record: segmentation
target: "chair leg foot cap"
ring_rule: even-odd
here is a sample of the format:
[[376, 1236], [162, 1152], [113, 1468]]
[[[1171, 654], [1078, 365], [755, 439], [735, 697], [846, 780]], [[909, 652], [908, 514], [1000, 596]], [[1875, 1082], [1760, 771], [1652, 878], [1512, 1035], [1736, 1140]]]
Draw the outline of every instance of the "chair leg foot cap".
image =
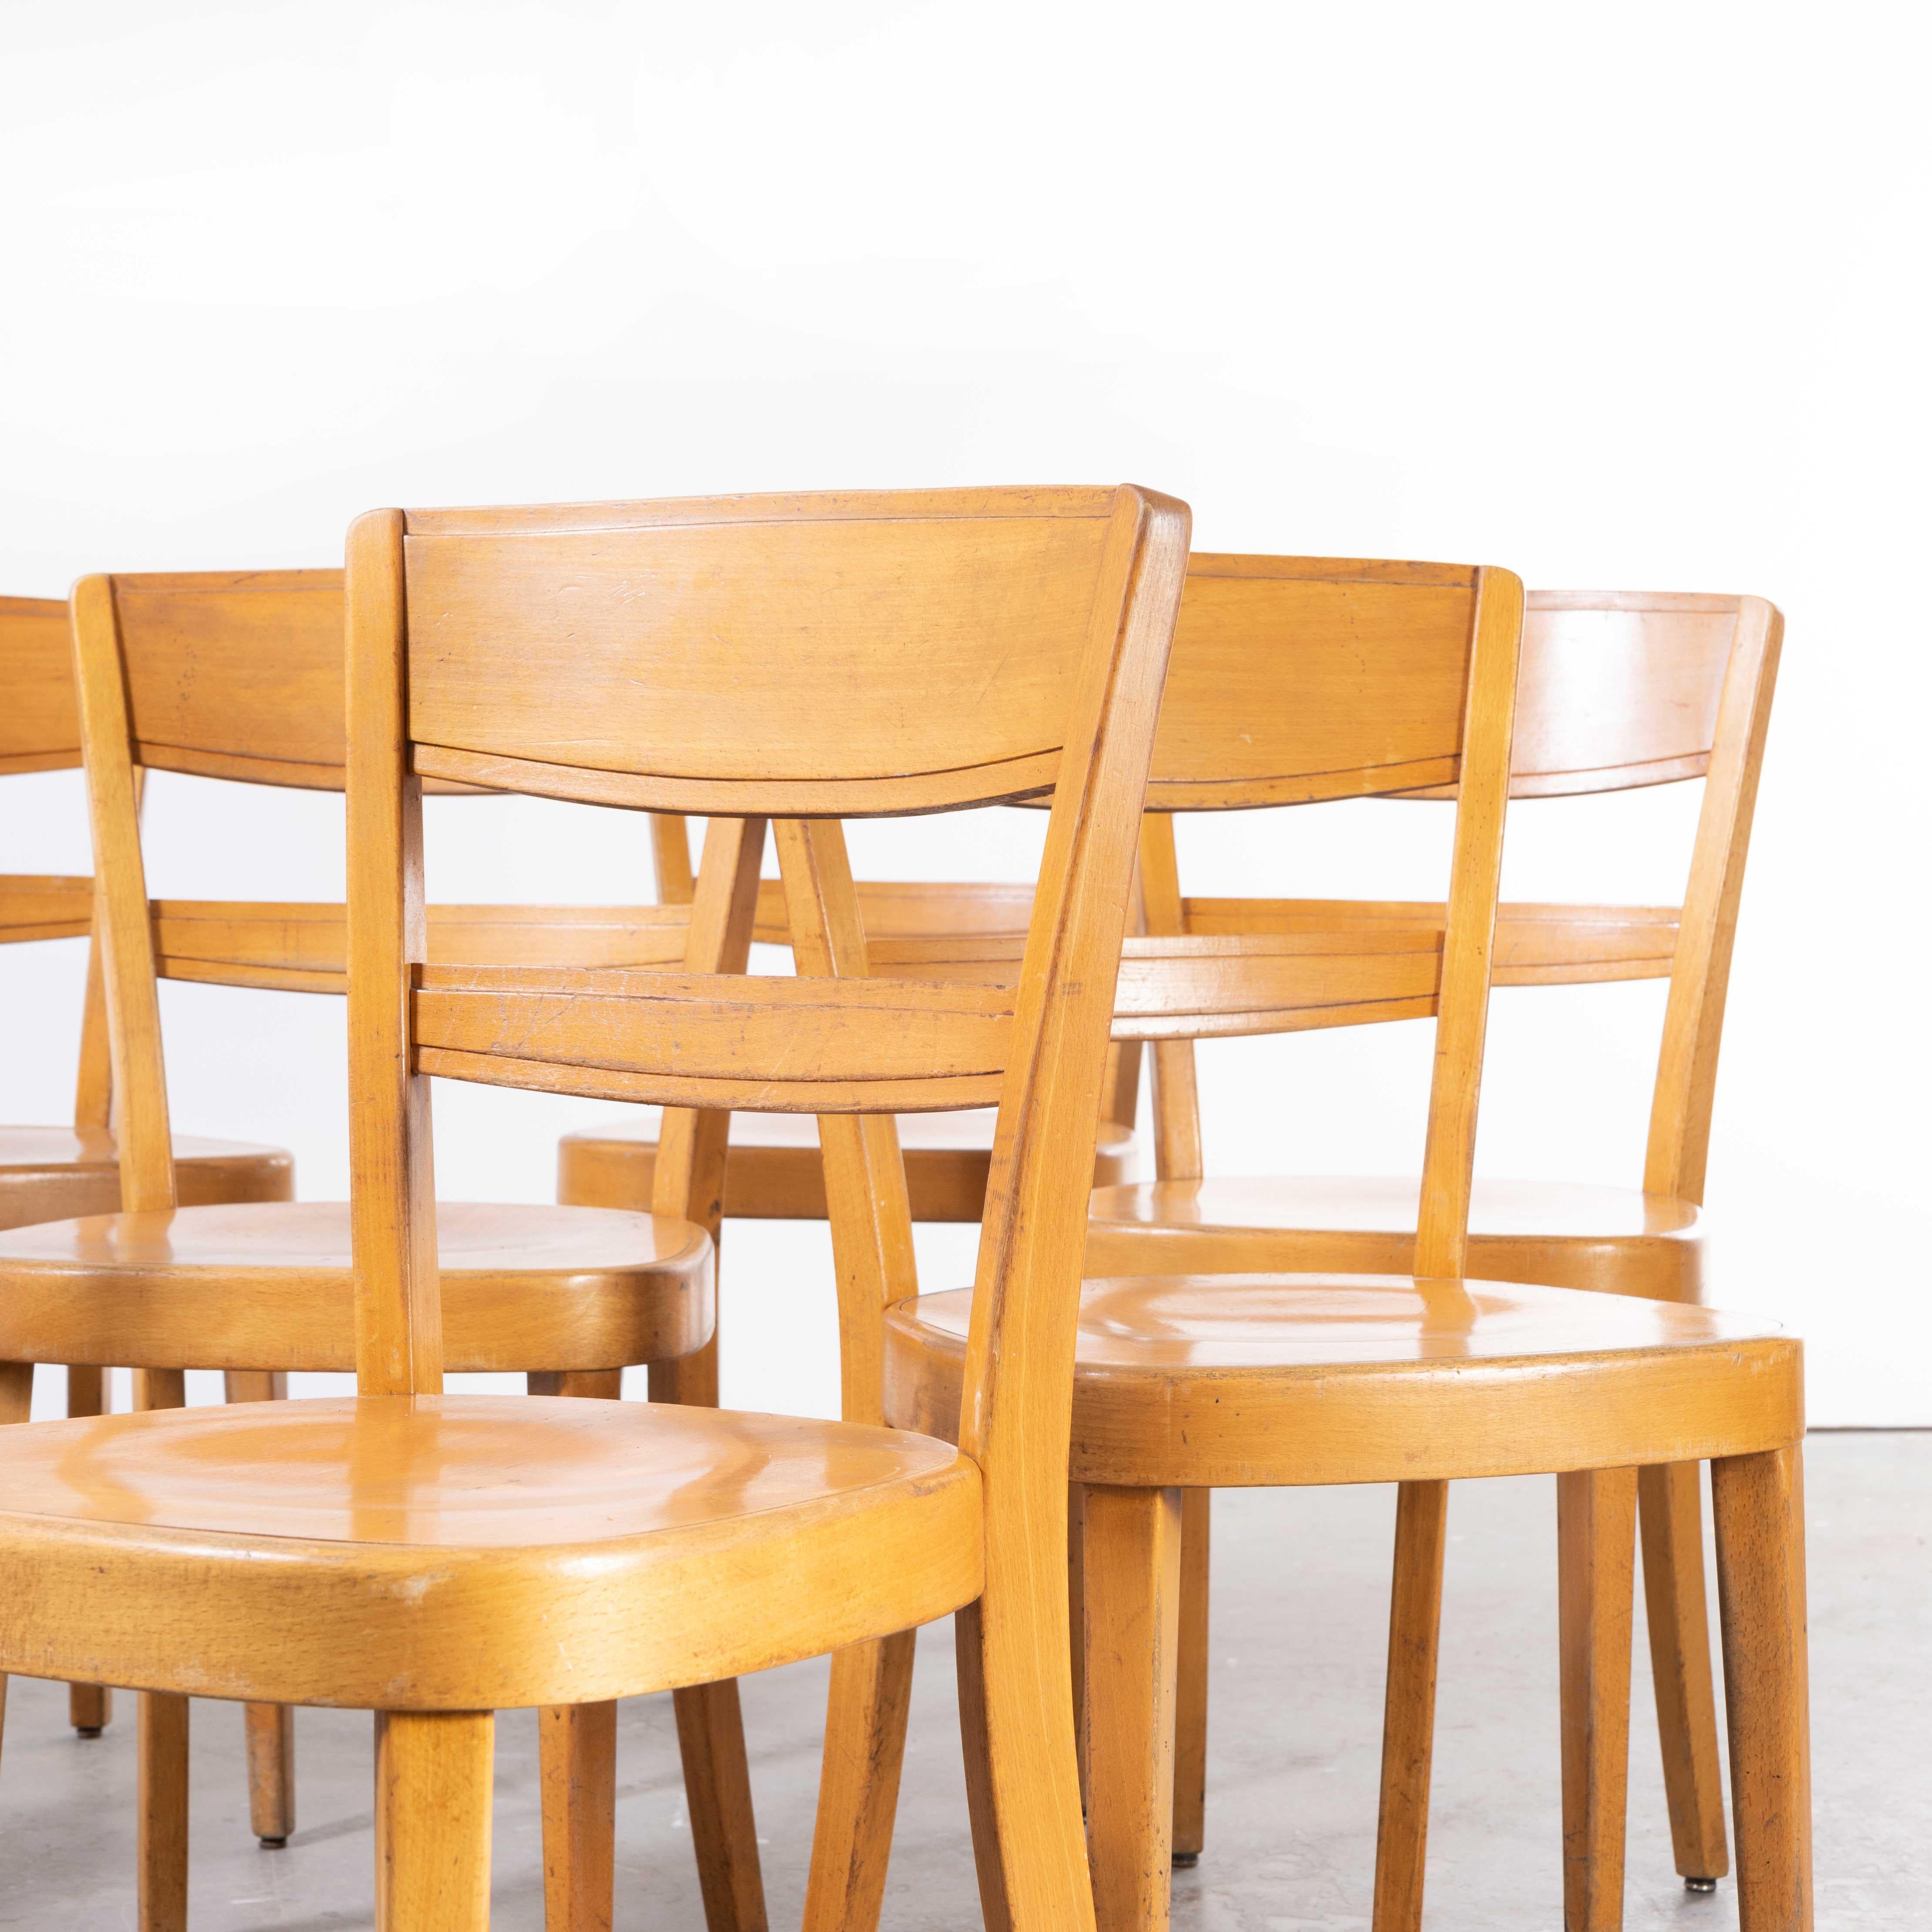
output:
[[260, 1848], [268, 1850], [277, 1850], [285, 1849], [288, 1841], [285, 1837], [262, 1837], [258, 1840]]
[[1696, 1894], [1708, 1894], [1716, 1892], [1718, 1882], [1715, 1878], [1692, 1876], [1686, 1876], [1683, 1881], [1687, 1892]]
[[1174, 1852], [1171, 1854], [1171, 1863], [1173, 1868], [1178, 1870], [1190, 1870], [1195, 1868], [1198, 1864], [1200, 1855], [1198, 1852]]
[[103, 1735], [103, 1726], [74, 1726], [76, 1737], [84, 1739], [97, 1739]]

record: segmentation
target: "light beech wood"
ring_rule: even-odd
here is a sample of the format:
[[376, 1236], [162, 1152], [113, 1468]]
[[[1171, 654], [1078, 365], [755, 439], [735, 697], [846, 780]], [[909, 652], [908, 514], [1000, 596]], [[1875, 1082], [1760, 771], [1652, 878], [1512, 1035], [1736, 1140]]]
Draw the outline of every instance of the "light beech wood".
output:
[[[1472, 1160], [1488, 988], [1502, 976], [1497, 885], [1506, 798], [1678, 776], [1683, 705], [1636, 686], [1628, 730], [1570, 736], [1537, 723], [1513, 755], [1520, 589], [1503, 574], [1260, 560], [1195, 560], [1178, 635], [1149, 805], [1221, 807], [1433, 788], [1458, 800], [1453, 872], [1445, 907], [1366, 908], [1343, 917], [1279, 901], [1247, 915], [1216, 902], [1213, 932], [1193, 933], [1174, 865], [1171, 820], [1150, 813], [1140, 856], [1147, 936], [1126, 941], [1114, 1035], [1156, 1040], [1157, 1184], [1098, 1196], [1081, 1302], [1069, 1476], [1076, 1487], [1187, 1490], [1227, 1484], [1382, 1480], [1402, 1484], [1376, 1901], [1378, 1928], [1419, 1924], [1442, 1534], [1440, 1484], [1473, 1475], [1552, 1471], [1577, 1494], [1634, 1490], [1625, 1472], [1725, 1456], [1755, 1468], [1802, 1435], [1802, 1351], [1775, 1328], [1640, 1292], [1689, 1283], [1700, 1180], [1678, 1155], [1648, 1172], [1645, 1194], [1570, 1198], [1570, 1226], [1552, 1228], [1532, 1190], [1505, 1187], [1486, 1197], [1483, 1255], [1570, 1252], [1555, 1286], [1496, 1278], [1472, 1258]], [[1420, 1184], [1303, 1184], [1288, 1207], [1248, 1216], [1184, 1205], [1219, 1184], [1203, 1181], [1189, 1041], [1209, 1034], [1358, 1023], [1415, 1010], [1438, 1016], [1436, 1064]], [[1709, 601], [1689, 650], [1710, 688], [1714, 736], [1696, 880], [1673, 939], [1672, 1004], [1697, 1017], [1666, 1024], [1666, 1064], [1683, 1067], [1696, 1039], [1702, 1072], [1664, 1078], [1653, 1144], [1701, 1152], [1720, 974], [1685, 960], [1728, 959], [1728, 934], [1775, 652], [1776, 613], [1738, 599]], [[1573, 1600], [1573, 1705], [1595, 1712], [1566, 1735], [1576, 1859], [1568, 1886], [1580, 1923], [1606, 1923], [1621, 1879], [1608, 1849], [1608, 1814], [1622, 1803], [1609, 1744], [1628, 1681], [1613, 1687], [1618, 1588], [1628, 1589], [1628, 1498], [1616, 1509], [1569, 1508], [1563, 1557]], [[972, 1298], [962, 1291], [899, 1304], [887, 1316], [887, 1416], [905, 1426], [941, 1430], [962, 1389]], [[1653, 968], [1672, 915], [1516, 908], [1513, 958], [1526, 980], [1610, 977]], [[949, 952], [987, 986], [1010, 970], [999, 940], [940, 938], [872, 949], [874, 970], [920, 976]], [[1345, 637], [1369, 691], [1406, 677], [1407, 696], [1361, 716], [1329, 692]], [[1761, 1836], [1766, 1866], [1787, 1878], [1801, 1849], [1795, 1825]], [[1795, 1678], [1787, 1673], [1754, 1721], [1789, 1738]], [[1272, 666], [1292, 728], [1262, 722], [1262, 665]], [[1702, 1788], [1690, 1808], [1699, 1858], [1709, 1855]], [[1196, 634], [1210, 640], [1205, 662], [1241, 666], [1210, 677], [1188, 655]], [[1165, 1896], [1116, 1922], [1163, 1924]], [[1674, 1644], [1688, 1658], [1682, 1604], [1670, 1606]], [[1091, 1549], [1078, 1588], [1093, 1628]], [[1119, 1821], [1095, 1826], [1096, 1846], [1131, 1834]], [[1296, 1212], [1324, 1187], [1337, 1190], [1326, 1211]], [[1309, 685], [1294, 686], [1306, 634]], [[1592, 1275], [1623, 1269], [1610, 1294]]]
[[[487, 1910], [488, 1712], [707, 1686], [791, 1658], [882, 1643], [937, 1616], [958, 1611], [976, 1847], [990, 1922], [1043, 1932], [1093, 1923], [1075, 1770], [1062, 1557], [1074, 1315], [1124, 907], [1188, 536], [1183, 506], [1128, 488], [1115, 491], [977, 492], [364, 518], [350, 538], [350, 934], [357, 1398], [71, 1420], [0, 1431], [0, 1664], [164, 1693], [368, 1707], [378, 1712], [378, 1925], [481, 1925]], [[1058, 782], [1025, 956], [1007, 1022], [959, 1450], [876, 1424], [730, 1415], [706, 1408], [697, 1375], [668, 1403], [445, 1396], [425, 1049], [413, 1033], [426, 960], [416, 734], [429, 717], [497, 772], [538, 789], [596, 716], [614, 776], [650, 778], [669, 746], [712, 821], [690, 916], [685, 971], [716, 974], [715, 1003], [742, 1004], [761, 984], [734, 974], [752, 928], [762, 825], [726, 808], [772, 786], [771, 765], [814, 754], [824, 777], [784, 778], [803, 816], [1004, 796], [1017, 746]], [[865, 716], [927, 720], [952, 709], [973, 666], [985, 730], [941, 740], [921, 723], [895, 760], [884, 722], [848, 736], [813, 723], [864, 640]], [[828, 1186], [848, 1306], [880, 1306], [905, 1198], [867, 1198], [863, 1226], [844, 1226], [845, 1180]], [[722, 1208], [724, 1118], [714, 1110], [665, 1121], [656, 1197]], [[787, 836], [788, 900], [820, 897], [830, 964], [860, 931], [830, 828]], [[152, 942], [145, 896], [124, 892], [110, 925], [110, 980]], [[741, 1082], [790, 1098], [784, 1065], [758, 1066], [751, 1048], [786, 1051], [798, 1029], [747, 1024]], [[565, 604], [590, 646], [566, 693], [548, 653]], [[833, 978], [764, 982], [782, 1017], [807, 986], [822, 1014], [847, 1012]], [[135, 1161], [131, 1211], [166, 1214], [171, 1172]], [[897, 1112], [897, 1072], [839, 1096], [840, 1112]], [[620, 555], [662, 579], [666, 620], [606, 566]], [[132, 1113], [166, 1124], [159, 1079], [116, 1082]], [[887, 1185], [882, 1148], [860, 1139], [850, 1191]], [[959, 1003], [935, 987], [924, 1036], [940, 1056]], [[640, 1016], [631, 1042], [650, 1066], [676, 1061]], [[658, 691], [637, 718], [618, 718], [635, 681]], [[727, 669], [703, 671], [718, 638], [735, 638]], [[944, 757], [929, 786], [904, 778], [920, 758]], [[510, 1037], [476, 1057], [519, 1058], [526, 1043]], [[945, 1060], [903, 1077], [944, 1085]], [[686, 1009], [658, 1003], [667, 1035]]]
[[[1532, 592], [1528, 602], [1510, 791], [1520, 799], [1708, 777], [1683, 908], [1524, 905], [1498, 908], [1491, 983], [1537, 986], [1666, 976], [1671, 981], [1641, 1192], [1517, 1181], [1478, 1184], [1466, 1268], [1477, 1276], [1694, 1300], [1702, 1294], [1704, 1238], [1700, 1210], [1719, 1037], [1745, 859], [1781, 639], [1782, 617], [1761, 598], [1585, 592]], [[1203, 1178], [1198, 1162], [1166, 1168], [1154, 1184], [1096, 1192], [1089, 1272], [1406, 1270], [1418, 1266], [1405, 1236], [1415, 1226], [1416, 1182]], [[1701, 1562], [1646, 1565], [1646, 1597], [1674, 1844], [1687, 1883], [1704, 1891], [1728, 1869]], [[1413, 902], [1186, 901], [1173, 931], [1196, 937], [1310, 934], [1327, 946], [1372, 934], [1383, 948], [1440, 933], [1442, 909]], [[1688, 1550], [1702, 1546], [1696, 1486], [1690, 1473], [1667, 1487], [1646, 1478], [1643, 1515], [1670, 1521], [1647, 1534]], [[1173, 1073], [1156, 1120], [1173, 1106], [1184, 1118], [1166, 1136], [1198, 1134], [1189, 1047], [1168, 1050]], [[1253, 1029], [1220, 987], [1214, 1026], [1185, 1022], [1191, 1036]], [[1364, 1018], [1434, 1010], [1392, 1000], [1360, 1010]], [[1221, 971], [1262, 982], [1270, 969], [1250, 958]], [[1411, 794], [1454, 797], [1453, 784]]]

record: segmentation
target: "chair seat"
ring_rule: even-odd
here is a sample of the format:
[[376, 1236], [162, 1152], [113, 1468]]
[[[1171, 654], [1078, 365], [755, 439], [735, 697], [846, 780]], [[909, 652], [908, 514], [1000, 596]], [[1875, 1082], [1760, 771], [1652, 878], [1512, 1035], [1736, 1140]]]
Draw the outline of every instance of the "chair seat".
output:
[[[1801, 1344], [1771, 1324], [1702, 1308], [1565, 1288], [1393, 1276], [1253, 1274], [1090, 1280], [1081, 1292], [1070, 1472], [1078, 1480], [1133, 1486], [1210, 1486], [1440, 1479], [1702, 1460], [1786, 1446], [1803, 1432]], [[971, 1291], [917, 1297], [888, 1311], [886, 1370], [889, 1420], [943, 1434], [956, 1426]]]
[[[117, 1144], [109, 1130], [37, 1126], [0, 1126], [0, 1229], [76, 1216], [112, 1214], [121, 1204]], [[174, 1139], [178, 1195], [184, 1205], [218, 1202], [287, 1201], [293, 1193], [293, 1156], [284, 1148], [177, 1135]]]
[[928, 1621], [976, 1598], [982, 1586], [980, 1478], [976, 1466], [944, 1443], [872, 1426], [668, 1406], [557, 1398], [433, 1396], [302, 1400], [97, 1418], [0, 1430], [0, 1536], [8, 1580], [0, 1595], [0, 1670], [222, 1697], [378, 1708], [476, 1710], [600, 1700], [755, 1671]]
[[[1300, 1177], [1227, 1178], [1097, 1189], [1092, 1202], [1087, 1271], [1095, 1276], [1132, 1274], [1338, 1271], [1403, 1274], [1412, 1268], [1420, 1183], [1412, 1178]], [[1700, 1210], [1688, 1201], [1634, 1190], [1558, 1182], [1478, 1180], [1474, 1186], [1469, 1225], [1468, 1273], [1482, 1279], [1589, 1289], [1686, 1303], [1702, 1298], [1703, 1234]]]
[[[71, 1219], [0, 1233], [0, 1360], [134, 1364], [149, 1368], [352, 1370], [356, 1366], [348, 1204], [284, 1202], [216, 1206]], [[715, 1317], [712, 1246], [704, 1230], [680, 1220], [610, 1210], [549, 1205], [438, 1204], [446, 1362], [450, 1371], [581, 1371], [673, 1359], [704, 1346]]]
[[[731, 1118], [724, 1212], [729, 1217], [824, 1220], [828, 1216], [816, 1122], [812, 1116], [736, 1114]], [[977, 1222], [982, 1215], [997, 1112], [986, 1108], [899, 1116], [897, 1123], [914, 1221]], [[602, 1207], [647, 1208], [650, 1201], [659, 1130], [659, 1110], [640, 1108], [632, 1118], [567, 1136], [560, 1142], [558, 1198], [562, 1201]], [[1135, 1163], [1135, 1137], [1130, 1130], [1103, 1121], [1096, 1157], [1096, 1186], [1114, 1186], [1129, 1180]]]

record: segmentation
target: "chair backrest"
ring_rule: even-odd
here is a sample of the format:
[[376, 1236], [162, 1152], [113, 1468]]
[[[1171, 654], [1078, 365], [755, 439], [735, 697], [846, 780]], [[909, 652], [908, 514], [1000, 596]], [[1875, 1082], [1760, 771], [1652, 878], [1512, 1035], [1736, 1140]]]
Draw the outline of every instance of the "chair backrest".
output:
[[[1163, 1176], [1199, 1175], [1200, 1149], [1191, 1042], [1200, 1037], [1300, 1030], [1434, 1014], [1438, 1022], [1418, 1248], [1418, 1273], [1454, 1276], [1463, 1264], [1524, 602], [1520, 581], [1504, 570], [1385, 562], [1245, 556], [1194, 558], [1190, 567], [1156, 746], [1138, 855], [1142, 935], [1126, 940], [1112, 1031], [1116, 1042], [1151, 1042], [1156, 1072], [1156, 1149]], [[1338, 931], [1280, 916], [1270, 902], [1224, 902], [1221, 928], [1210, 935], [1190, 928], [1176, 869], [1171, 814], [1178, 810], [1244, 808], [1358, 796], [1448, 782], [1460, 796], [1448, 898], [1431, 930], [1412, 920], [1364, 921]], [[873, 947], [875, 971], [943, 971], [995, 980], [1012, 971], [1010, 944], [992, 938], [910, 940]]]
[[[82, 762], [68, 604], [58, 600], [0, 597], [0, 775], [74, 768]], [[50, 875], [0, 876], [0, 944], [88, 935], [92, 928], [92, 878]], [[110, 1089], [104, 998], [98, 946], [91, 946], [76, 1092], [76, 1126], [104, 1128], [110, 1124]]]
[[[148, 900], [138, 824], [142, 782], [149, 767], [278, 786], [339, 791], [345, 781], [344, 581], [340, 570], [90, 577], [81, 580], [62, 613], [63, 658], [70, 712], [76, 667], [80, 700], [75, 757], [85, 752], [101, 901], [106, 1024], [87, 1037], [111, 1037], [115, 1087], [122, 1096], [120, 1147], [123, 1205], [132, 1212], [175, 1204], [156, 980], [339, 994], [346, 991], [346, 920], [341, 904]], [[688, 909], [633, 907], [435, 907], [429, 914], [435, 957], [492, 963], [554, 961], [638, 965], [681, 961]], [[80, 1114], [94, 1105], [85, 1037]], [[106, 1125], [106, 1064], [100, 1052], [98, 1108]]]
[[[1185, 506], [1129, 488], [890, 493], [369, 515], [350, 534], [350, 987], [358, 1388], [371, 1394], [434, 1390], [441, 1372], [428, 1076], [664, 1105], [653, 1208], [685, 1213], [719, 1185], [730, 1108], [819, 1114], [839, 1270], [842, 1339], [872, 1353], [846, 1373], [848, 1415], [879, 1415], [878, 1351], [886, 1300], [910, 1291], [911, 1232], [892, 1114], [998, 1103], [1000, 1111], [980, 1246], [962, 1443], [987, 1472], [988, 1579], [1046, 1564], [1041, 1531], [1064, 1506], [1075, 1322], [1102, 1078], [1144, 788], [1187, 546]], [[425, 962], [418, 787], [429, 776], [708, 818], [682, 973], [436, 966]], [[1054, 800], [1017, 986], [872, 981], [840, 818], [962, 809], [1051, 789]], [[774, 826], [798, 977], [746, 975], [766, 822]]]
[[[1680, 593], [1532, 591], [1527, 598], [1510, 790], [1512, 799], [1534, 799], [1630, 789], [1702, 777], [1707, 780], [1682, 907], [1504, 904], [1500, 909], [1493, 980], [1498, 986], [1562, 985], [1640, 978], [1670, 980], [1643, 1172], [1645, 1190], [1697, 1203], [1702, 1197], [1721, 1028], [1750, 835], [1782, 639], [1782, 615], [1761, 598]], [[1185, 899], [1180, 902], [1178, 931], [1206, 935], [1269, 929], [1342, 932], [1364, 926], [1439, 933], [1443, 909], [1418, 902]], [[1175, 657], [1177, 674], [1184, 663], [1198, 574], [1226, 560], [1195, 559]], [[1455, 787], [1389, 785], [1388, 794], [1418, 798], [1454, 798]]]

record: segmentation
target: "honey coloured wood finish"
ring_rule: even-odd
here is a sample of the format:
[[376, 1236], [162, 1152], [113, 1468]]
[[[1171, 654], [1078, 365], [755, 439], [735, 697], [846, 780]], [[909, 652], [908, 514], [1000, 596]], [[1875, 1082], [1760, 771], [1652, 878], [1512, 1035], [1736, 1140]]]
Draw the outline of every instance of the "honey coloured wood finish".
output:
[[[1113, 1033], [1154, 1043], [1158, 1183], [1098, 1195], [1078, 1330], [1070, 1474], [1077, 1492], [1103, 1497], [1076, 1567], [1088, 1646], [1078, 1673], [1088, 1729], [1090, 1837], [1104, 1930], [1165, 1924], [1169, 1852], [1198, 1851], [1200, 1814], [1174, 1766], [1201, 1760], [1200, 1696], [1181, 1697], [1183, 1641], [1202, 1642], [1206, 1556], [1204, 1492], [1215, 1485], [1394, 1480], [1400, 1491], [1373, 1922], [1381, 1932], [1420, 1924], [1447, 1485], [1461, 1478], [1549, 1471], [1562, 1478], [1566, 1890], [1573, 1928], [1620, 1922], [1626, 1709], [1631, 1501], [1710, 1458], [1756, 1514], [1720, 1534], [1777, 1555], [1736, 1563], [1726, 1628], [1765, 1631], [1771, 1676], [1750, 1688], [1751, 1740], [1732, 1739], [1747, 1928], [1809, 1924], [1808, 1814], [1772, 1796], [1765, 1766], [1801, 1776], [1804, 1680], [1789, 1468], [1803, 1427], [1801, 1348], [1779, 1331], [1696, 1306], [1694, 1240], [1716, 1020], [1776, 640], [1775, 614], [1733, 601], [1718, 656], [1724, 697], [1686, 721], [1676, 686], [1625, 729], [1530, 729], [1514, 745], [1522, 596], [1508, 574], [1269, 559], [1196, 559], [1182, 608], [1148, 800], [1177, 810], [1445, 788], [1458, 802], [1449, 893], [1436, 907], [1209, 902], [1198, 931], [1180, 889], [1168, 812], [1150, 812], [1139, 855], [1146, 935], [1126, 941]], [[1651, 1168], [1642, 1195], [1475, 1184], [1472, 1160], [1489, 988], [1503, 977], [1622, 977], [1676, 962]], [[1418, 1183], [1204, 1181], [1192, 1040], [1425, 1015], [1437, 1018], [1435, 1072]], [[1497, 906], [1504, 803], [1512, 791], [1587, 789], [1678, 775], [1708, 712], [1718, 718], [1694, 884], [1682, 914]], [[965, 1292], [902, 1302], [886, 1318], [887, 1416], [936, 1432], [957, 1406], [974, 1311]], [[916, 975], [947, 956], [989, 987], [1012, 970], [996, 941], [935, 939], [884, 950], [884, 970]], [[1679, 1743], [1699, 1740], [1694, 1670], [1672, 1679]], [[1496, 1279], [1476, 1258], [1544, 1268], [1549, 1280]], [[1599, 1292], [1591, 1270], [1615, 1266], [1624, 1292]], [[1132, 1603], [1095, 1605], [1096, 1586], [1138, 1594]], [[1178, 1558], [1160, 1552], [1169, 1523], [1180, 1525]]]
[[[1498, 908], [1492, 983], [1526, 986], [1662, 976], [1671, 983], [1640, 1190], [1522, 1181], [1479, 1181], [1471, 1207], [1468, 1270], [1482, 1277], [1693, 1301], [1704, 1293], [1703, 1181], [1720, 1030], [1743, 872], [1781, 639], [1782, 618], [1762, 599], [1692, 595], [1540, 591], [1528, 597], [1510, 790], [1517, 799], [1598, 792], [1702, 776], [1708, 778], [1682, 908], [1544, 905]], [[1204, 1175], [1192, 1114], [1190, 1048], [1166, 1049], [1161, 1144], [1192, 1148], [1191, 1160], [1166, 1162], [1156, 1182], [1096, 1192], [1090, 1271], [1402, 1270], [1412, 1268], [1418, 1182], [1388, 1178], [1231, 1178]], [[1652, 1659], [1676, 1858], [1688, 1883], [1702, 1891], [1728, 1870], [1702, 1563], [1664, 1556], [1702, 1546], [1697, 1472], [1646, 1473], [1642, 1487]], [[1241, 945], [1441, 943], [1442, 907], [1402, 903], [1179, 899], [1164, 930]], [[1408, 795], [1453, 797], [1447, 784]], [[1206, 1554], [1190, 1549], [1190, 1575]]]
[[[155, 1694], [365, 1705], [379, 1717], [377, 1923], [391, 1931], [487, 1923], [488, 1710], [518, 1704], [584, 1706], [658, 1686], [698, 1688], [814, 1650], [838, 1652], [834, 1741], [896, 1722], [909, 1629], [956, 1610], [974, 1828], [988, 1922], [1044, 1931], [1092, 1924], [1072, 1736], [1063, 1552], [1073, 1321], [1124, 907], [1188, 533], [1183, 506], [1130, 489], [767, 499], [368, 517], [350, 534], [350, 904], [356, 1400], [152, 1413], [0, 1430], [0, 1540], [10, 1584], [0, 1609], [0, 1664], [45, 1673], [100, 1674]], [[873, 1376], [848, 1375], [848, 1406], [877, 1408], [879, 1322], [887, 1293], [909, 1288], [910, 1226], [890, 1119], [908, 1084], [946, 1102], [991, 1075], [998, 1107], [958, 1450], [861, 1419], [832, 1424], [586, 1400], [454, 1398], [439, 1393], [454, 1321], [436, 1269], [428, 1073], [458, 1052], [473, 1073], [503, 1084], [626, 1091], [670, 1108], [656, 1190], [692, 1200], [718, 1178], [727, 1106], [814, 1112], [839, 1088], [827, 1180], [846, 1345], [866, 1343]], [[424, 958], [419, 775], [440, 742], [520, 789], [653, 794], [674, 778], [711, 823], [677, 983], [586, 968], [610, 1044], [586, 1056], [546, 970], [442, 974]], [[848, 995], [866, 960], [836, 813], [986, 803], [1013, 788], [1057, 787], [1022, 970], [999, 1001], [896, 981], [874, 1021]], [[883, 1859], [892, 1793], [848, 1760], [821, 1808], [812, 1897], [862, 1921]], [[744, 977], [766, 815], [780, 802], [818, 822], [777, 828], [791, 928], [808, 982]], [[944, 737], [890, 722], [953, 712], [971, 684], [988, 723]], [[863, 730], [827, 729], [831, 695], [859, 680]], [[688, 1708], [708, 1745], [726, 1739], [702, 1696]], [[563, 623], [586, 645], [574, 667], [550, 649]]]

